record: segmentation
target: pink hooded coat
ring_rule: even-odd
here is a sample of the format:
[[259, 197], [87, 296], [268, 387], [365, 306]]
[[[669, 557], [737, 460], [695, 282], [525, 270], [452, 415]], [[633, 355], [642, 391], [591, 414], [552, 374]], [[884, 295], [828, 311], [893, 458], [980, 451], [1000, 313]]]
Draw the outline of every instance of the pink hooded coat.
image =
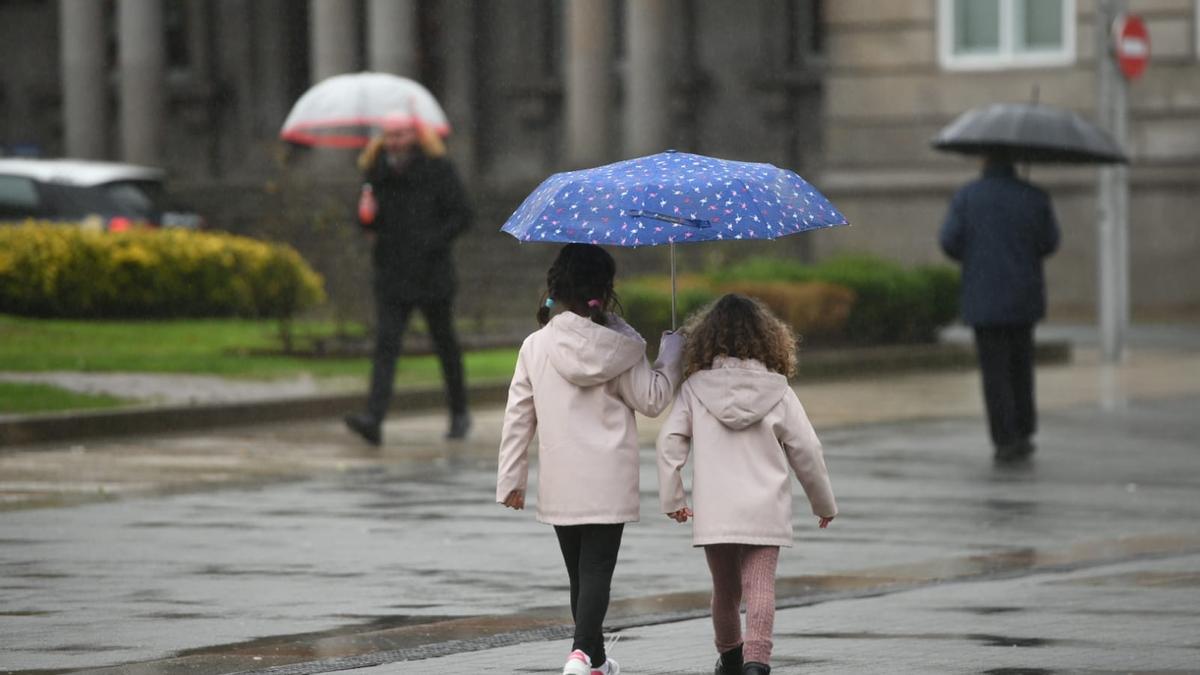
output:
[[792, 546], [792, 491], [789, 465], [799, 479], [816, 516], [834, 517], [837, 509], [819, 441], [801, 403], [784, 376], [770, 371], [759, 361], [717, 357], [711, 369], [696, 372], [684, 382], [657, 440], [661, 506], [664, 513], [672, 513], [687, 506], [681, 471], [690, 454], [694, 456], [693, 485], [693, 543], [697, 546], [727, 543], [774, 546]]
[[652, 367], [645, 358], [645, 340], [619, 317], [611, 316], [607, 328], [569, 311], [555, 316], [547, 326], [529, 336], [522, 345], [510, 387], [500, 447], [496, 498], [501, 504], [511, 491], [526, 489], [528, 474], [528, 447], [536, 432], [539, 442], [538, 521], [554, 525], [567, 525], [632, 522], [639, 519], [639, 446], [634, 412], [657, 417], [669, 404], [681, 380], [682, 337], [676, 334], [663, 335], [657, 363]]

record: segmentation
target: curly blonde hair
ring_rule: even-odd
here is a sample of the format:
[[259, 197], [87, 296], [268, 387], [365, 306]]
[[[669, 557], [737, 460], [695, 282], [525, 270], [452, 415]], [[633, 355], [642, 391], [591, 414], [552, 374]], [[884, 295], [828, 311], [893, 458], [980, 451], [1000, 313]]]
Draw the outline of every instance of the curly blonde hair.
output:
[[791, 377], [795, 374], [797, 360], [795, 335], [790, 327], [778, 318], [759, 300], [736, 294], [727, 294], [690, 318], [681, 330], [688, 336], [683, 359], [685, 377], [712, 367], [713, 360], [719, 356], [758, 360], [770, 370]]

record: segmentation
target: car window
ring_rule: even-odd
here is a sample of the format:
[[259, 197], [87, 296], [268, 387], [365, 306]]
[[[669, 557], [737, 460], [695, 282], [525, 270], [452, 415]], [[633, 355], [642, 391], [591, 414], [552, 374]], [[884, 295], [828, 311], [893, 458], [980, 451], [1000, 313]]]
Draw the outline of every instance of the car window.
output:
[[18, 176], [8, 176], [0, 175], [0, 217], [28, 217], [37, 215], [39, 211], [39, 195], [34, 182], [30, 179]]
[[115, 182], [102, 185], [97, 188], [105, 193], [107, 197], [120, 206], [131, 216], [139, 216], [147, 218], [154, 218], [158, 210], [153, 199], [144, 186], [133, 182]]
[[95, 215], [103, 216], [128, 215], [124, 209], [101, 190], [94, 187], [46, 183], [41, 185], [48, 214], [58, 218], [71, 219]]

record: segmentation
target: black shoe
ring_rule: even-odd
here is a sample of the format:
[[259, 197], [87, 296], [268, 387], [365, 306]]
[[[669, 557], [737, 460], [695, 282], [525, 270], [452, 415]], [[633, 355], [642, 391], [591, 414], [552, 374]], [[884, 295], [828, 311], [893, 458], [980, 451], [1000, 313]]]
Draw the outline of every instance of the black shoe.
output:
[[344, 423], [351, 430], [372, 446], [379, 446], [381, 443], [381, 423], [368, 413], [355, 413], [344, 417]]
[[998, 445], [995, 447], [994, 459], [995, 463], [1000, 464], [1015, 464], [1027, 460], [1033, 451], [1033, 445], [1027, 440]]
[[748, 662], [744, 664], [742, 671], [743, 675], [769, 675], [771, 669], [769, 665], [755, 662]]
[[743, 657], [743, 647], [740, 645], [735, 648], [722, 653], [719, 657], [715, 667], [714, 675], [742, 675]]
[[458, 440], [466, 437], [472, 425], [470, 414], [462, 411], [462, 413], [453, 413], [449, 428], [446, 434], [445, 438], [451, 440]]

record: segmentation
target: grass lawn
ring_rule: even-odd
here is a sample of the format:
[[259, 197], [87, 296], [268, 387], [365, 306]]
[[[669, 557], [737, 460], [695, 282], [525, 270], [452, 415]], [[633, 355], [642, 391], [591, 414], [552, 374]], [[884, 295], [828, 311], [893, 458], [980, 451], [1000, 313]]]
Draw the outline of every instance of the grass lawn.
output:
[[20, 383], [0, 382], [0, 414], [105, 408], [120, 407], [128, 402], [116, 397], [75, 393], [49, 385]]
[[[312, 359], [251, 355], [250, 350], [277, 347], [274, 322], [232, 319], [148, 321], [98, 321], [34, 319], [0, 315], [0, 371], [57, 371], [191, 373], [254, 378], [288, 377], [308, 373], [315, 377], [346, 376], [366, 376], [370, 370], [369, 359]], [[516, 361], [516, 348], [473, 351], [464, 358], [468, 377], [477, 380], [505, 379], [510, 377]], [[440, 382], [440, 368], [434, 356], [401, 357], [397, 373], [397, 387]], [[294, 327], [297, 334], [332, 331], [329, 323], [301, 322]]]

